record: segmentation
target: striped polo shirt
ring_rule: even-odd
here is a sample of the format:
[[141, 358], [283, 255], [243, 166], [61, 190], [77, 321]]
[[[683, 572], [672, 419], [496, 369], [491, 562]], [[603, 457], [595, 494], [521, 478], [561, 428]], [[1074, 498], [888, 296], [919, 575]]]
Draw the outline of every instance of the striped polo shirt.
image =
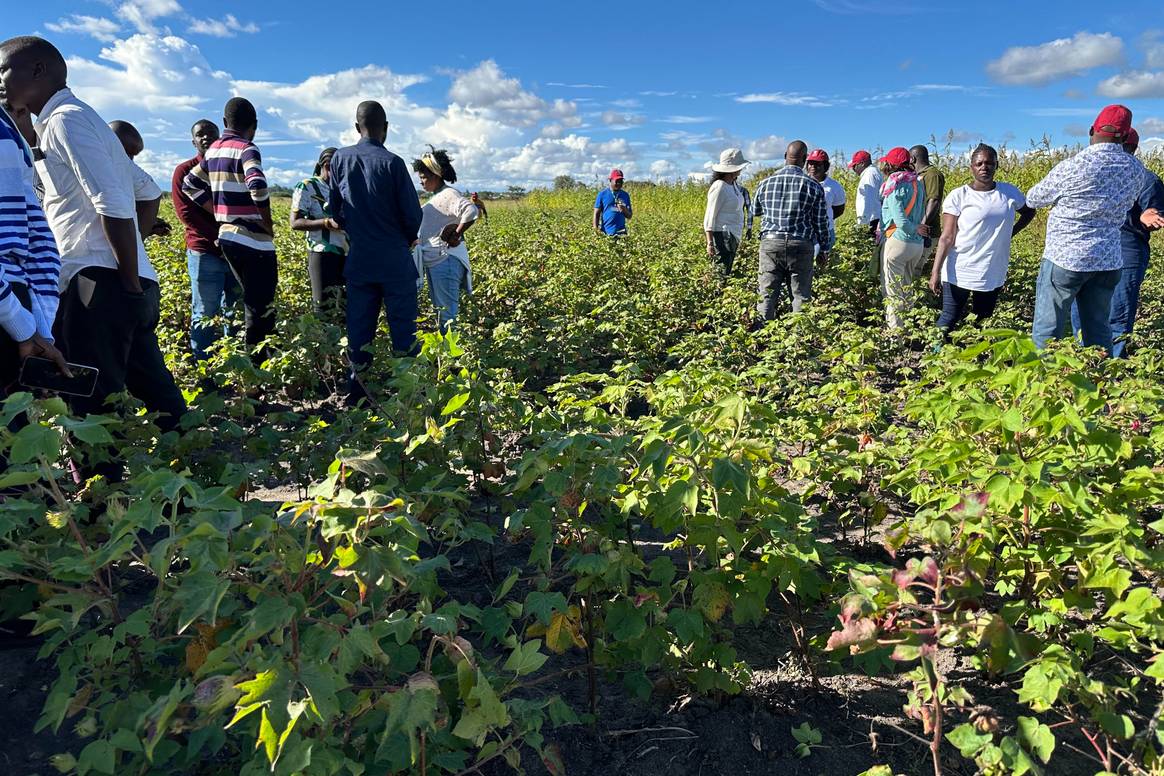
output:
[[264, 216], [269, 209], [267, 181], [263, 172], [260, 152], [255, 144], [228, 128], [207, 150], [202, 160], [187, 173], [182, 185], [182, 191], [195, 203], [210, 210], [219, 224], [219, 240], [233, 242], [257, 250], [274, 250], [272, 235], [265, 233]]

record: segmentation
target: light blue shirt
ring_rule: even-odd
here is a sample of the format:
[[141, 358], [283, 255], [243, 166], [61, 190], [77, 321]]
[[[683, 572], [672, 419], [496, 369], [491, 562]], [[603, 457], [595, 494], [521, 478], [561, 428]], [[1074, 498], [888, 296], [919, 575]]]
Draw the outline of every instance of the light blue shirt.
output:
[[1054, 206], [1048, 220], [1044, 257], [1056, 265], [1070, 271], [1085, 272], [1114, 270], [1123, 268], [1120, 231], [1129, 212], [1141, 194], [1154, 183], [1154, 175], [1137, 159], [1115, 143], [1098, 143], [1087, 147], [1071, 158], [1057, 164], [1044, 179], [1029, 190], [1026, 203], [1034, 208]]

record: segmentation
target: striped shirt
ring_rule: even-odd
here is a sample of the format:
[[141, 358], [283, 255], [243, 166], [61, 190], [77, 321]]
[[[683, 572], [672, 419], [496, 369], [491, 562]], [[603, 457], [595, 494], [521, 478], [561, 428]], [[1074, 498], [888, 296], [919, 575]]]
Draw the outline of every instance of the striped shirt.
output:
[[[33, 160], [27, 145], [6, 112], [0, 107], [0, 327], [16, 342], [24, 341], [37, 334], [52, 342], [51, 328], [59, 304], [58, 285], [60, 261], [55, 241], [33, 187]], [[13, 292], [13, 285], [24, 285], [30, 290], [31, 310], [25, 308]]]
[[219, 240], [232, 242], [257, 250], [274, 251], [273, 238], [266, 230], [266, 221], [269, 217], [269, 204], [267, 182], [263, 171], [260, 152], [255, 144], [228, 128], [209, 148], [201, 161], [192, 168], [183, 181], [182, 190], [193, 202], [211, 211], [219, 225]]

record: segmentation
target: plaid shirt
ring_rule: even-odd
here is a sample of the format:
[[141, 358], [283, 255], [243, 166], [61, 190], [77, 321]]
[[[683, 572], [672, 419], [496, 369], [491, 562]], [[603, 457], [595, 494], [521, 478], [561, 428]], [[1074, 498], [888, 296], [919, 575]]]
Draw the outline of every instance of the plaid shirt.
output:
[[762, 181], [754, 195], [752, 216], [761, 218], [761, 237], [784, 236], [802, 239], [817, 244], [826, 252], [834, 246], [835, 232], [830, 219], [823, 188], [800, 167], [786, 165], [780, 171]]

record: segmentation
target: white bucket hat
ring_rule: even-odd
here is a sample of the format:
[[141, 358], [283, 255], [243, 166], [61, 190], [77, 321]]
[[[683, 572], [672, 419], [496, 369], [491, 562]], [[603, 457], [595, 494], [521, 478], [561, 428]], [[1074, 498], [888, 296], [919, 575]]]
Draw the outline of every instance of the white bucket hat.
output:
[[734, 173], [743, 170], [750, 162], [744, 158], [741, 150], [737, 148], [730, 148], [723, 151], [720, 156], [719, 163], [712, 166], [713, 171], [721, 173]]

